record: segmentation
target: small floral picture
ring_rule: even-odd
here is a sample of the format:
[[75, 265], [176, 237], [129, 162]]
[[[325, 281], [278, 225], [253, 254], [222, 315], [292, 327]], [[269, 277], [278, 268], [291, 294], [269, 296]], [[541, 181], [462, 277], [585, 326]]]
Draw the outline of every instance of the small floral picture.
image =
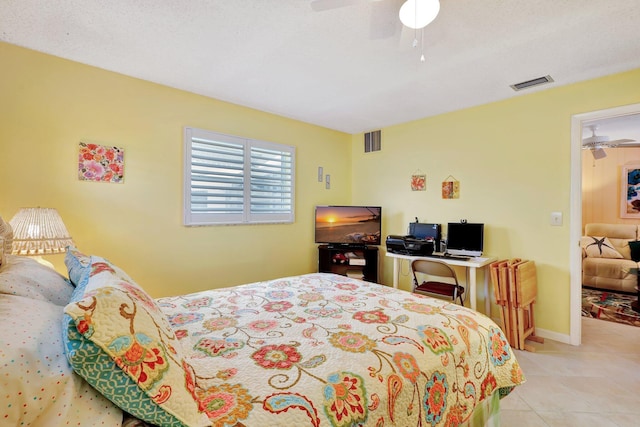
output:
[[79, 180], [116, 183], [122, 183], [124, 174], [124, 149], [111, 146], [104, 146], [98, 144], [79, 142], [79, 151], [78, 174]]
[[452, 179], [453, 180], [443, 181], [442, 184], [442, 199], [458, 199], [460, 196], [460, 185], [458, 180]]
[[426, 175], [417, 175], [413, 174], [411, 178], [411, 187], [412, 191], [425, 191], [426, 187]]

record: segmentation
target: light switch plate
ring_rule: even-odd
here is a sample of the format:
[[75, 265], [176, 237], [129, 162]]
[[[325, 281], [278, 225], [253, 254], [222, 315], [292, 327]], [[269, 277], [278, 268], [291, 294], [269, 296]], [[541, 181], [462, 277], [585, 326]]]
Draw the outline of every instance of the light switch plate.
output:
[[562, 212], [556, 212], [551, 212], [550, 220], [550, 224], [553, 226], [562, 226], [563, 222], [563, 217]]
[[328, 174], [324, 177], [326, 177], [326, 189], [330, 189], [331, 184], [330, 183], [330, 175]]
[[320, 166], [318, 168], [318, 182], [322, 182], [323, 180], [323, 168], [324, 167]]

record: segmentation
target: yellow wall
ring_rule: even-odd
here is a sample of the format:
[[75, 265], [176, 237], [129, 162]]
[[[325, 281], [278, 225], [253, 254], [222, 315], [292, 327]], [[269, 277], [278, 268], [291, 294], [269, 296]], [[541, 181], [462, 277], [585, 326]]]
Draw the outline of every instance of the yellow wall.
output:
[[[4, 185], [0, 198], [0, 214], [9, 220], [21, 206], [57, 207], [80, 249], [107, 257], [124, 268], [154, 296], [164, 296], [306, 272], [316, 271], [316, 247], [313, 243], [313, 206], [330, 203], [378, 204], [383, 206], [383, 235], [405, 233], [408, 222], [417, 216], [423, 221], [444, 223], [464, 218], [486, 224], [486, 252], [503, 258], [520, 257], [537, 261], [539, 284], [535, 326], [562, 334], [569, 332], [569, 275], [570, 121], [573, 114], [640, 102], [640, 70], [561, 87], [383, 129], [382, 152], [363, 153], [362, 135], [349, 135], [154, 84], [0, 43], [0, 181]], [[187, 228], [182, 226], [182, 128], [186, 125], [297, 146], [296, 223], [288, 225], [273, 225]], [[77, 181], [77, 151], [80, 140], [119, 146], [125, 148], [125, 183], [120, 185]], [[439, 186], [450, 174], [461, 182], [461, 199], [442, 200]], [[427, 175], [427, 191], [411, 192], [409, 182], [411, 174], [419, 170]], [[327, 190], [317, 180], [318, 165], [332, 175], [332, 190]], [[565, 220], [563, 227], [549, 226], [550, 211], [563, 211]], [[383, 258], [383, 283], [391, 283], [391, 262]], [[48, 258], [64, 272], [60, 255]], [[408, 288], [405, 264], [401, 287]]]
[[607, 156], [601, 159], [595, 160], [589, 150], [583, 150], [582, 187], [582, 210], [583, 226], [588, 223], [639, 224], [639, 219], [620, 218], [621, 176], [623, 166], [629, 164], [640, 165], [640, 148], [632, 147], [618, 148], [606, 149]]
[[[6, 44], [0, 43], [0, 183], [0, 215], [8, 221], [20, 207], [33, 206], [53, 207], [58, 209], [78, 247], [85, 252], [102, 256], [119, 265], [156, 297], [316, 271], [317, 253], [313, 233], [313, 210], [316, 203], [349, 203], [351, 195], [350, 135], [135, 79]], [[296, 146], [296, 222], [288, 225], [230, 226], [186, 228], [182, 224], [183, 126], [189, 126]], [[110, 184], [79, 181], [77, 177], [78, 144], [81, 140], [122, 147], [125, 151], [125, 184]], [[332, 190], [327, 190], [317, 180], [318, 165], [332, 175]], [[66, 272], [62, 255], [48, 257], [60, 272]]]
[[[570, 267], [569, 262], [570, 169], [571, 115], [640, 102], [640, 69], [595, 80], [546, 90], [498, 102], [382, 129], [382, 151], [374, 153], [363, 153], [362, 135], [353, 135], [352, 156], [353, 203], [375, 199], [383, 206], [383, 234], [405, 234], [408, 223], [417, 216], [423, 222], [449, 223], [464, 219], [485, 224], [485, 253], [502, 258], [517, 257], [534, 260], [538, 268], [538, 295], [536, 309], [536, 327], [564, 334], [569, 334]], [[460, 199], [446, 200], [441, 199], [441, 184], [450, 174], [460, 182]], [[414, 193], [409, 186], [410, 175], [419, 170], [427, 175], [427, 191]], [[551, 211], [562, 211], [565, 223], [560, 228], [549, 225]], [[391, 283], [392, 263], [388, 258], [384, 260], [384, 282]], [[408, 267], [405, 263], [402, 272], [400, 288], [409, 289]], [[493, 317], [499, 317], [494, 307]]]

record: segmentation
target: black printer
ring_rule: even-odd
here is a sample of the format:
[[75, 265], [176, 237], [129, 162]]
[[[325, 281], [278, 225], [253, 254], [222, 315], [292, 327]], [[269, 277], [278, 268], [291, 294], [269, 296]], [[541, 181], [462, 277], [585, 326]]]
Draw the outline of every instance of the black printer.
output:
[[426, 256], [431, 255], [434, 251], [434, 239], [419, 239], [412, 235], [401, 236], [395, 235], [389, 235], [386, 239], [386, 246], [388, 252], [399, 254], [417, 256]]

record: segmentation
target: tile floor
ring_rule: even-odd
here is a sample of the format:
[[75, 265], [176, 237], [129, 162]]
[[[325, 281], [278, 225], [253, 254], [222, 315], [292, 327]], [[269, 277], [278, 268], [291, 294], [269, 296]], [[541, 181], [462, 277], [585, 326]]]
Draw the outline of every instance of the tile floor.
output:
[[640, 327], [629, 326], [596, 319], [582, 318], [582, 346], [573, 346], [546, 339], [544, 344], [531, 343], [537, 348], [536, 353], [516, 350], [516, 356], [524, 372], [527, 382], [515, 390], [501, 401], [501, 427], [572, 427], [576, 426], [619, 427], [640, 427]]

